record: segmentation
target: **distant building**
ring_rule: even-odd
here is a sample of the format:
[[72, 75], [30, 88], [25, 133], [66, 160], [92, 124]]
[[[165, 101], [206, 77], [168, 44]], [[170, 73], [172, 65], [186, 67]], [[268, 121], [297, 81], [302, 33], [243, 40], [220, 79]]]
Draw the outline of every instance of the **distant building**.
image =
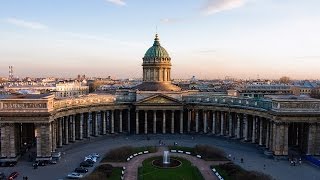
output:
[[292, 95], [293, 93], [293, 91], [290, 85], [284, 84], [248, 84], [241, 87], [239, 87], [232, 90], [228, 90], [228, 95], [235, 96], [247, 97], [256, 98], [261, 98], [265, 96], [266, 95]]
[[71, 81], [73, 82], [61, 82], [57, 84], [56, 85], [55, 91], [54, 94], [56, 98], [60, 98], [73, 97], [84, 95], [89, 93], [89, 86], [84, 85], [83, 86], [81, 82], [75, 81]]

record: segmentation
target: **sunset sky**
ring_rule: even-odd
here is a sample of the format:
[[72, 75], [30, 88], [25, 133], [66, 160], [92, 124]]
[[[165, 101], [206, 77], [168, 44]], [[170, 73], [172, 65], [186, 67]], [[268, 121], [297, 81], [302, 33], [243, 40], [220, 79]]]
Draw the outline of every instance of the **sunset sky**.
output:
[[159, 33], [160, 43], [168, 52], [172, 59], [172, 78], [190, 78], [194, 75], [198, 78], [214, 79], [229, 76], [236, 78], [278, 78], [285, 75], [295, 79], [320, 79], [320, 0], [163, 0], [27, 0], [0, 0], [0, 76], [8, 76], [8, 65], [14, 65], [15, 76], [46, 77], [50, 76], [65, 77], [74, 77], [78, 74], [85, 74], [89, 76], [110, 76], [118, 78], [136, 78], [142, 76], [142, 58], [147, 49], [152, 46], [155, 33]]

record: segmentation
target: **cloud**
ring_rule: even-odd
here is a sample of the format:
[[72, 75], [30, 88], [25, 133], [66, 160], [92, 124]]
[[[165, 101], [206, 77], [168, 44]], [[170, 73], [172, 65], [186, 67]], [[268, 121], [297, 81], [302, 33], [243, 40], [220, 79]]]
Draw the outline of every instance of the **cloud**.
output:
[[122, 0], [106, 0], [106, 1], [114, 4], [120, 6], [124, 6], [127, 4]]
[[13, 18], [9, 18], [5, 19], [6, 22], [20, 27], [32, 29], [46, 29], [49, 28], [45, 25], [37, 22], [27, 21], [19, 19]]
[[244, 5], [247, 1], [248, 0], [207, 0], [207, 1], [201, 9], [204, 14], [206, 15], [210, 15], [223, 11], [230, 10], [236, 8], [238, 8]]

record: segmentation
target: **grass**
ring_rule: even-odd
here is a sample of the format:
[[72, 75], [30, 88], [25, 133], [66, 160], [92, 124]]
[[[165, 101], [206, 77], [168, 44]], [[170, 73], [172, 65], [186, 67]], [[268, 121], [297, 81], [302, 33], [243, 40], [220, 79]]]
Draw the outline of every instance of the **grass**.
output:
[[106, 153], [101, 162], [103, 163], [106, 162], [126, 162], [129, 156], [139, 152], [148, 151], [151, 153], [156, 152], [156, 147], [152, 146], [139, 147], [123, 146], [123, 147], [112, 149], [108, 152]]
[[174, 157], [173, 158], [180, 160], [182, 163], [182, 165], [176, 168], [169, 168], [167, 169], [157, 168], [152, 165], [152, 161], [158, 158], [163, 158], [161, 157], [153, 157], [143, 161], [143, 166], [139, 167], [138, 174], [139, 174], [138, 179], [141, 180], [166, 180], [170, 179], [179, 180], [204, 180], [204, 179], [201, 174], [197, 167], [193, 166], [192, 165], [188, 160], [182, 158]]
[[[96, 168], [95, 168], [93, 172], [87, 176], [81, 179], [86, 180], [97, 180], [106, 179], [107, 173], [106, 175], [104, 168], [105, 170], [104, 165], [101, 165]], [[109, 180], [117, 180], [121, 179], [121, 177], [122, 167], [113, 167], [111, 176], [107, 178]]]
[[230, 163], [223, 164], [215, 166], [211, 166], [211, 168], [215, 168], [220, 175], [221, 176], [226, 180], [270, 180], [272, 179], [270, 176], [260, 172], [254, 171], [247, 171], [242, 168], [241, 167], [230, 162]]
[[228, 161], [228, 160], [225, 156], [225, 152], [220, 149], [212, 146], [204, 145], [197, 145], [193, 147], [174, 146], [169, 146], [169, 150], [181, 150], [185, 152], [190, 152], [193, 156], [197, 155], [201, 155], [203, 160], [208, 161]]

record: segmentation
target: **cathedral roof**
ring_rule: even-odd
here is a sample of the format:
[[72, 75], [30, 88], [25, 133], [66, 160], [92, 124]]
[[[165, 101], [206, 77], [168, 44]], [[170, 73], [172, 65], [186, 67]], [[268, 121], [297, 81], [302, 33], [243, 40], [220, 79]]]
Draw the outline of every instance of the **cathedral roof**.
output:
[[158, 34], [156, 34], [154, 41], [154, 42], [153, 46], [149, 48], [146, 52], [144, 56], [144, 58], [170, 58], [169, 55], [165, 49], [161, 46], [159, 41]]

